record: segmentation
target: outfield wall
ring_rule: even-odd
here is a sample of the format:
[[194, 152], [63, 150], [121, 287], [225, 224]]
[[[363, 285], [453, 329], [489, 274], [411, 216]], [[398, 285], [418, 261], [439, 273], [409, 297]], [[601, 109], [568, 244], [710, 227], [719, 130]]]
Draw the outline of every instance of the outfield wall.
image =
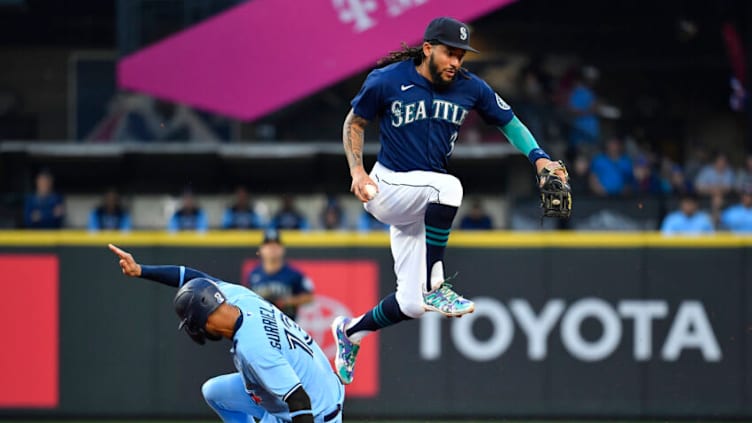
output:
[[[752, 238], [721, 236], [709, 238], [664, 238], [655, 234], [528, 234], [499, 232], [484, 234], [453, 234], [447, 259], [449, 271], [458, 271], [457, 288], [477, 302], [477, 313], [460, 319], [444, 319], [434, 315], [393, 327], [366, 341], [370, 346], [356, 370], [357, 383], [348, 388], [347, 417], [480, 417], [551, 416], [606, 417], [675, 416], [752, 417], [752, 394], [750, 382], [752, 311], [748, 277], [752, 269]], [[3, 297], [0, 318], [9, 325], [0, 356], [0, 416], [138, 416], [207, 417], [212, 415], [199, 394], [202, 382], [213, 375], [233, 371], [227, 342], [198, 347], [176, 329], [171, 288], [122, 276], [105, 243], [115, 242], [130, 250], [141, 263], [189, 265], [234, 282], [252, 265], [261, 233], [214, 233], [206, 235], [46, 233], [2, 232], [0, 236], [0, 269]], [[317, 304], [303, 312], [303, 323], [327, 350], [333, 346], [325, 325], [337, 313], [358, 313], [394, 288], [391, 254], [385, 234], [285, 234], [291, 261], [311, 274], [319, 292]]]

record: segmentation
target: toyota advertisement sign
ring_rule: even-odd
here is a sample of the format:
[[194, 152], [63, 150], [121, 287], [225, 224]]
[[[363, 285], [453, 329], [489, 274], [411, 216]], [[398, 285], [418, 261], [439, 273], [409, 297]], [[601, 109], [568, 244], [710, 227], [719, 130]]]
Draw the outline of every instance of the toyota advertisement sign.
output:
[[[603, 249], [538, 247], [516, 248], [462, 248], [448, 250], [447, 270], [460, 272], [455, 287], [477, 304], [474, 314], [452, 319], [432, 314], [388, 328], [364, 338], [353, 384], [348, 386], [344, 414], [349, 418], [436, 418], [591, 417], [752, 417], [752, 396], [749, 373], [752, 306], [745, 276], [752, 270], [747, 247], [721, 248], [628, 247]], [[37, 371], [40, 390], [28, 390], [21, 384], [0, 393], [0, 415], [211, 417], [200, 393], [201, 384], [212, 376], [233, 371], [228, 344], [219, 342], [199, 347], [177, 331], [170, 287], [124, 278], [106, 250], [82, 245], [56, 248], [26, 248], [22, 255], [0, 256], [5, 273], [21, 275], [6, 280], [9, 302], [23, 307], [27, 292], [34, 292], [34, 304], [59, 305], [59, 312], [36, 314], [48, 338], [29, 337], [13, 331], [1, 353], [3, 363], [17, 362]], [[299, 247], [287, 245], [289, 261], [314, 281], [316, 300], [299, 311], [298, 320], [332, 358], [335, 349], [328, 326], [336, 315], [360, 315], [394, 290], [393, 261], [388, 247]], [[143, 263], [188, 265], [232, 282], [242, 282], [255, 262], [252, 249], [240, 247], [135, 247], [131, 250]], [[32, 291], [24, 260], [39, 258], [40, 284]], [[6, 365], [2, 378], [17, 379], [18, 369]]]

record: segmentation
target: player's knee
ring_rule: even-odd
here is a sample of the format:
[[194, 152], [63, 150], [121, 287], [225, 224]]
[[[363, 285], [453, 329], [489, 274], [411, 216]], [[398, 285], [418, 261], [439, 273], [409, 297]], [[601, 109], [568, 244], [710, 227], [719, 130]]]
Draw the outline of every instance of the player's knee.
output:
[[219, 397], [219, 388], [217, 383], [216, 378], [213, 378], [208, 380], [203, 384], [201, 389], [204, 399], [208, 402], [216, 401]]
[[411, 301], [404, 304], [400, 304], [400, 310], [407, 316], [414, 319], [420, 318], [425, 312], [422, 301], [420, 302], [415, 301]]
[[397, 292], [396, 299], [399, 306], [401, 312], [407, 316], [414, 319], [420, 318], [425, 312], [422, 299], [415, 299], [403, 298], [406, 296], [400, 294], [400, 292]]
[[459, 179], [451, 175], [445, 175], [445, 180], [441, 190], [439, 200], [441, 204], [457, 207], [459, 207], [462, 201], [463, 195], [464, 194], [462, 185]]

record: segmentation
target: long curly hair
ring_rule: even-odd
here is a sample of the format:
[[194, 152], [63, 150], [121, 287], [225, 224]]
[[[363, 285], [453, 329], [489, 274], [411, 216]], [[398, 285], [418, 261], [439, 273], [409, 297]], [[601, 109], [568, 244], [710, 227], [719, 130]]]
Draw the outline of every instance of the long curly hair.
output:
[[382, 58], [377, 62], [377, 66], [382, 67], [390, 64], [407, 60], [412, 60], [416, 66], [421, 64], [424, 59], [423, 49], [422, 45], [411, 47], [404, 42], [401, 42], [401, 50], [392, 51], [388, 53], [388, 55]]

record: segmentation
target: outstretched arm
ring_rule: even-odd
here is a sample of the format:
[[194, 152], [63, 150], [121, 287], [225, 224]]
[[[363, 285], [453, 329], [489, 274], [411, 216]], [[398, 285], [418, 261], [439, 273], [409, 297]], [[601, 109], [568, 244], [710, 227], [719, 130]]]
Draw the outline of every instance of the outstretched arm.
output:
[[355, 114], [351, 108], [347, 115], [343, 127], [343, 143], [352, 178], [351, 190], [360, 201], [365, 202], [369, 201], [368, 195], [365, 189], [366, 185], [370, 184], [377, 188], [377, 184], [370, 178], [365, 170], [363, 163], [363, 156], [364, 134], [365, 128], [368, 122], [367, 120]]
[[[527, 156], [529, 160], [536, 168], [538, 175], [552, 161], [548, 155], [544, 150], [540, 148], [535, 138], [526, 126], [515, 116], [505, 125], [499, 128], [512, 145], [519, 151]], [[560, 170], [554, 172], [561, 177], [564, 181], [568, 180], [567, 174]]]
[[206, 278], [217, 281], [217, 279], [200, 271], [183, 266], [176, 266], [170, 265], [158, 266], [142, 265], [136, 262], [131, 254], [111, 244], [107, 246], [113, 253], [119, 257], [119, 264], [124, 275], [132, 277], [137, 277], [150, 280], [174, 287], [180, 287], [184, 283], [192, 279], [199, 278]]

